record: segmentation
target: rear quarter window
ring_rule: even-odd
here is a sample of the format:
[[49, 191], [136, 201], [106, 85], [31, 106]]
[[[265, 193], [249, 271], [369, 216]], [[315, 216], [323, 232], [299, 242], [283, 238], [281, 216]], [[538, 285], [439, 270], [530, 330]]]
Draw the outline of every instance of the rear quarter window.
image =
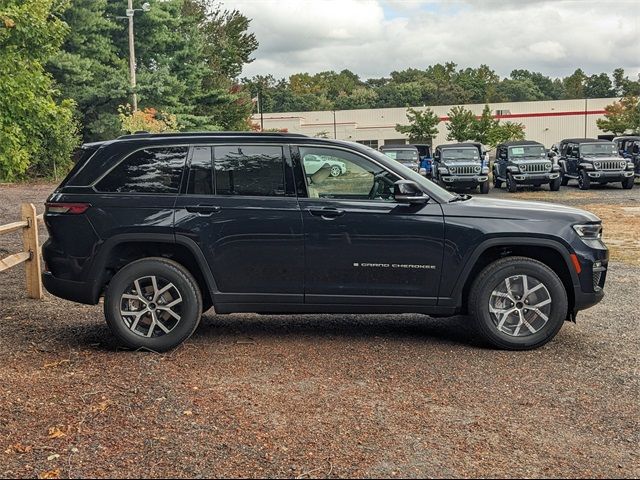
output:
[[124, 159], [103, 178], [96, 183], [96, 190], [103, 192], [126, 193], [157, 193], [178, 194], [189, 147], [154, 147], [136, 151]]

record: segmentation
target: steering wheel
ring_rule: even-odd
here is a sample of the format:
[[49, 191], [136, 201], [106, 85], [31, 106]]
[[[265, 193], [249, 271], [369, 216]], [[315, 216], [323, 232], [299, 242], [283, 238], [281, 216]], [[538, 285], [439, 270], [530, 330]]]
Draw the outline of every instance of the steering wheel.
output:
[[382, 172], [374, 175], [373, 185], [369, 193], [368, 198], [371, 200], [378, 198], [388, 199], [391, 195], [391, 192], [384, 194], [385, 186], [391, 186], [392, 182], [386, 176], [387, 172]]

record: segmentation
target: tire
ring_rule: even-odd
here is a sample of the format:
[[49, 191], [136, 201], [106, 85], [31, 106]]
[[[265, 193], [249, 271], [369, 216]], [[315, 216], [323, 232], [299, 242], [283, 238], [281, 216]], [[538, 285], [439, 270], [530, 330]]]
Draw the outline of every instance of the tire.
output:
[[515, 193], [517, 190], [517, 184], [513, 176], [509, 171], [507, 174], [507, 188], [510, 193]]
[[586, 171], [585, 170], [581, 170], [579, 174], [578, 183], [579, 188], [582, 190], [589, 190], [590, 188], [590, 183], [591, 185], [590, 179]]
[[342, 171], [340, 167], [336, 165], [332, 166], [331, 165], [330, 173], [331, 177], [337, 177], [341, 175], [342, 173]]
[[[191, 273], [178, 263], [164, 258], [153, 257], [135, 261], [120, 269], [112, 279], [105, 294], [104, 307], [106, 321], [113, 334], [124, 347], [162, 352], [175, 348], [191, 336], [198, 326], [202, 312], [202, 297], [199, 286]], [[138, 294], [138, 290], [145, 291], [143, 303]], [[120, 311], [131, 311], [133, 315], [122, 315]], [[135, 312], [146, 312], [141, 315]]]
[[[470, 314], [474, 316], [476, 329], [482, 338], [494, 347], [510, 350], [526, 350], [539, 347], [552, 340], [561, 328], [567, 315], [568, 306], [567, 293], [561, 280], [548, 266], [536, 260], [526, 257], [509, 257], [490, 263], [478, 276], [471, 287], [468, 306]], [[528, 308], [524, 301], [537, 302], [536, 306], [542, 304], [538, 309], [547, 319]], [[531, 294], [524, 298], [520, 296], [524, 286], [522, 278], [526, 276]], [[507, 292], [511, 291], [511, 297], [518, 300], [516, 304], [505, 297], [494, 294], [503, 290]], [[520, 318], [525, 318], [532, 329], [521, 323]], [[494, 302], [495, 313], [491, 313], [492, 306], [490, 302]], [[507, 278], [512, 289], [507, 288]], [[516, 307], [520, 309], [507, 314]], [[495, 302], [505, 302], [504, 306]], [[544, 287], [537, 287], [540, 282]]]
[[567, 186], [568, 184], [569, 178], [564, 175], [564, 173], [561, 173], [560, 178], [560, 182], [561, 186]]
[[494, 169], [493, 176], [493, 182], [494, 188], [501, 188], [503, 182], [500, 180], [499, 179], [497, 174], [495, 170]]
[[561, 184], [561, 177], [558, 177], [550, 182], [549, 185], [550, 191], [559, 191]]
[[632, 189], [634, 185], [634, 180], [636, 179], [632, 176], [633, 177], [628, 177], [623, 179], [622, 182], [622, 188], [625, 189]]
[[483, 194], [488, 194], [489, 192], [489, 181], [487, 180], [484, 182], [483, 182], [479, 185], [480, 193]]

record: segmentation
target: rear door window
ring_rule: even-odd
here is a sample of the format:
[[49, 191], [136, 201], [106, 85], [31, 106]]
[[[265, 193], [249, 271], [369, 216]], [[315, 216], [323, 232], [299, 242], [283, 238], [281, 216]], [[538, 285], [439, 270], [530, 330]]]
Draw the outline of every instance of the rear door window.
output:
[[151, 193], [178, 194], [182, 175], [188, 152], [188, 147], [154, 147], [136, 151], [124, 159], [103, 178], [96, 183], [96, 190], [103, 192], [126, 193]]
[[231, 146], [215, 146], [214, 151], [215, 185], [216, 195], [243, 196], [285, 196], [285, 190], [283, 146], [243, 145], [233, 145]]

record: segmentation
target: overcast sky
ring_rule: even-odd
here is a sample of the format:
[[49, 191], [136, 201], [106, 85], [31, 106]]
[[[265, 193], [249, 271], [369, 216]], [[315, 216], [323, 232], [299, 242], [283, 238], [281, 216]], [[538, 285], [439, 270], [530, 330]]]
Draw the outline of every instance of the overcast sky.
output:
[[291, 73], [349, 69], [364, 78], [387, 76], [392, 71], [411, 67], [422, 68], [437, 62], [454, 61], [461, 67], [487, 64], [505, 77], [515, 68], [523, 68], [554, 76], [566, 76], [580, 66], [587, 73], [610, 72], [621, 65], [634, 79], [640, 70], [640, 0], [445, 0], [437, 1], [401, 0], [223, 0], [225, 8], [236, 8], [252, 19], [251, 28], [260, 42], [260, 48], [254, 53], [255, 61], [244, 68], [243, 76], [271, 74], [277, 77], [288, 77]]

